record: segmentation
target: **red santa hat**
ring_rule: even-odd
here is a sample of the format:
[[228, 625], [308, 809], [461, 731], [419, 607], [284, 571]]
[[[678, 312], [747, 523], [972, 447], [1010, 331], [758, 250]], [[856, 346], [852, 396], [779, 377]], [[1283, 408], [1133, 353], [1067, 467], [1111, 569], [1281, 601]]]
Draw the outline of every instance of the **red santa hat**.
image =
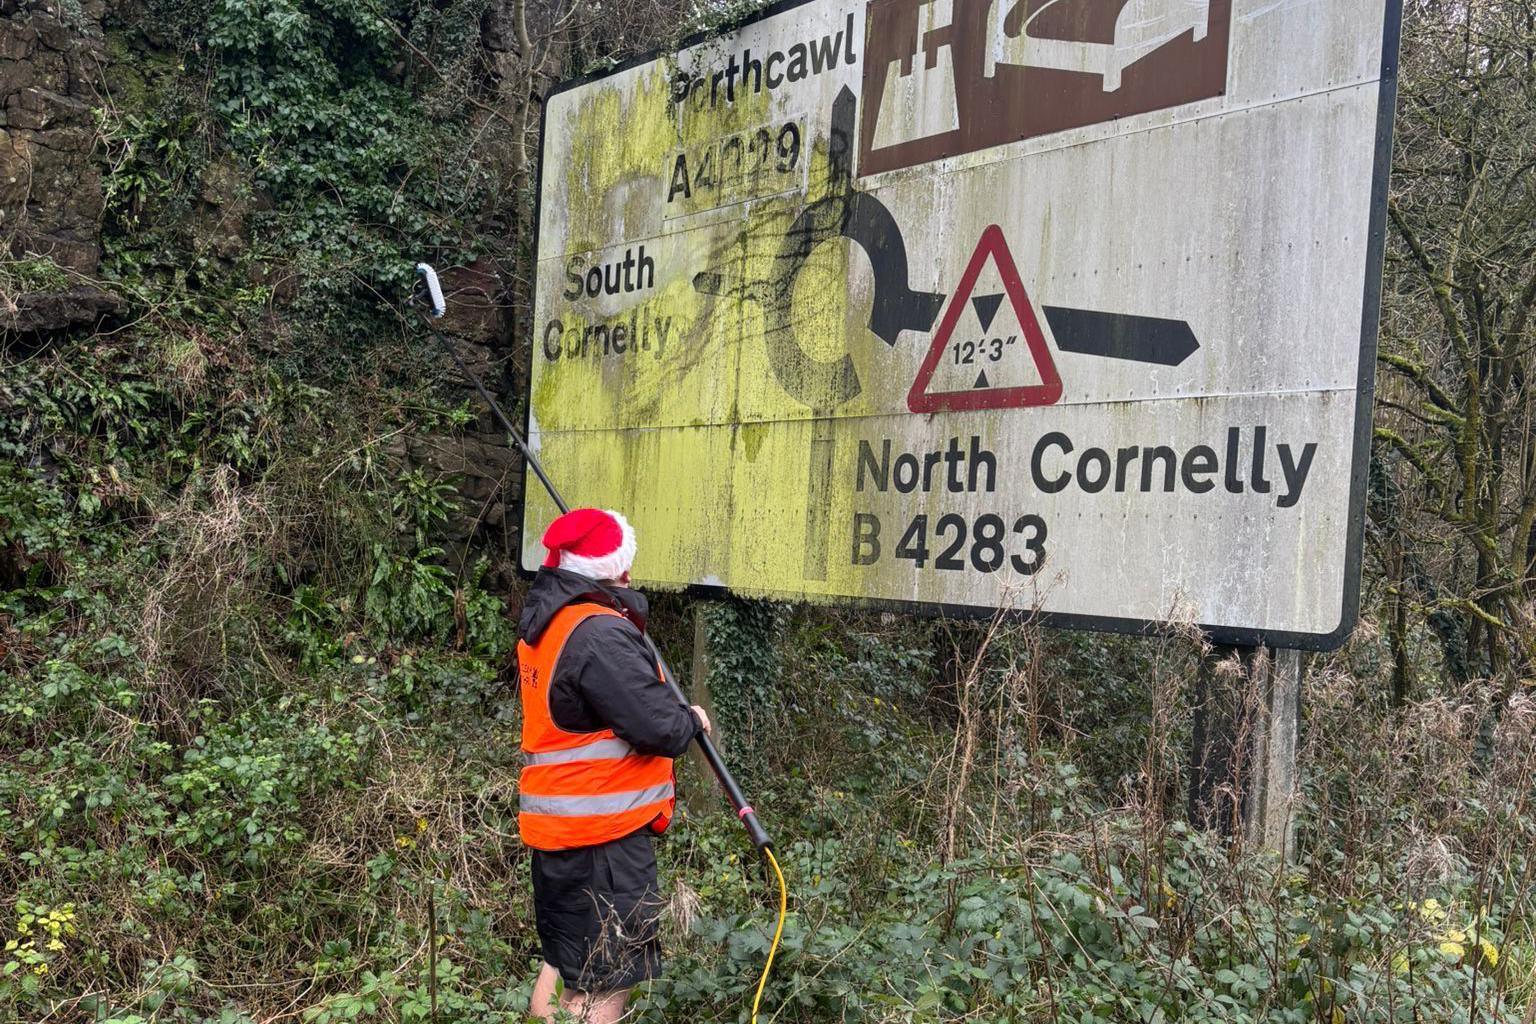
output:
[[568, 570], [596, 580], [619, 580], [632, 567], [637, 548], [635, 532], [624, 516], [617, 512], [590, 508], [570, 510], [554, 520], [543, 535], [542, 542], [549, 553], [544, 563], [544, 567]]

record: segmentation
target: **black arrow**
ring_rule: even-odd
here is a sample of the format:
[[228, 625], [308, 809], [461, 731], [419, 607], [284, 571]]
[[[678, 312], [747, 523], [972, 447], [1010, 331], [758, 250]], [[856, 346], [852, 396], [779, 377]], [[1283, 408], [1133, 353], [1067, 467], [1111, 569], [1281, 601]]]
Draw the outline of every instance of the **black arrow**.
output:
[[984, 370], [979, 373], [977, 380], [973, 385], [973, 389], [985, 389], [991, 387], [988, 381]]
[[1061, 351], [1170, 366], [1177, 366], [1200, 348], [1199, 343], [1187, 321], [1097, 311], [1045, 306], [1043, 311], [1053, 333], [1057, 347]]

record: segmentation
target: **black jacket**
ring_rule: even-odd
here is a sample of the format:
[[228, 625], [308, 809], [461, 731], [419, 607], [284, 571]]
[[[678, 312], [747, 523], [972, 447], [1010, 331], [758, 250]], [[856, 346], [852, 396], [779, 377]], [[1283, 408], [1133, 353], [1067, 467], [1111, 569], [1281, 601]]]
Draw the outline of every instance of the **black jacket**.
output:
[[640, 593], [623, 587], [599, 584], [583, 576], [562, 570], [544, 568], [538, 572], [529, 590], [519, 621], [519, 636], [531, 645], [537, 642], [558, 610], [570, 604], [589, 601], [621, 611], [625, 617], [595, 616], [582, 622], [571, 634], [557, 662], [549, 694], [550, 714], [558, 728], [571, 732], [593, 732], [608, 728], [642, 754], [678, 757], [684, 753], [701, 728], [696, 718], [657, 677], [656, 666], [640, 634], [647, 622], [648, 603]]

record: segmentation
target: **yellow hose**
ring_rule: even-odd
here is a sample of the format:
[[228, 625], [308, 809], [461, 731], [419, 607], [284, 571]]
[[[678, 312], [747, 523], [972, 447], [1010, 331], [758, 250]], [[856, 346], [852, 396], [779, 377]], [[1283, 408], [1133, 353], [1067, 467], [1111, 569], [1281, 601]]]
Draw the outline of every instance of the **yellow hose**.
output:
[[783, 874], [770, 848], [764, 846], [763, 851], [774, 871], [779, 887], [779, 907], [777, 924], [763, 972], [758, 984], [752, 1007], [751, 1022], [757, 1024], [759, 1008], [765, 986], [769, 976], [775, 955], [780, 943], [787, 913], [787, 888]]

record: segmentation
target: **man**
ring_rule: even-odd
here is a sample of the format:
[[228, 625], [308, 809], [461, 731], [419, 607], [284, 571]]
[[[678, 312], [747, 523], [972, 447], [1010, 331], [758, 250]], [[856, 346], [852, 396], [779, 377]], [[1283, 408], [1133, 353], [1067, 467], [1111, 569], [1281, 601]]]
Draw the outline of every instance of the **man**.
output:
[[535, 915], [544, 961], [534, 986], [530, 1011], [537, 1019], [554, 1020], [557, 1008], [593, 1024], [609, 1024], [620, 1019], [632, 985], [658, 976], [661, 964], [657, 920], [661, 904], [652, 837], [665, 831], [674, 809], [673, 763], [710, 724], [702, 708], [686, 708], [661, 681], [659, 668], [643, 641], [647, 609], [644, 597], [627, 587], [636, 549], [635, 533], [621, 514], [581, 508], [558, 517], [542, 537], [549, 556], [532, 583], [520, 618], [518, 653], [525, 765], [520, 778], [520, 833], [531, 850]]

